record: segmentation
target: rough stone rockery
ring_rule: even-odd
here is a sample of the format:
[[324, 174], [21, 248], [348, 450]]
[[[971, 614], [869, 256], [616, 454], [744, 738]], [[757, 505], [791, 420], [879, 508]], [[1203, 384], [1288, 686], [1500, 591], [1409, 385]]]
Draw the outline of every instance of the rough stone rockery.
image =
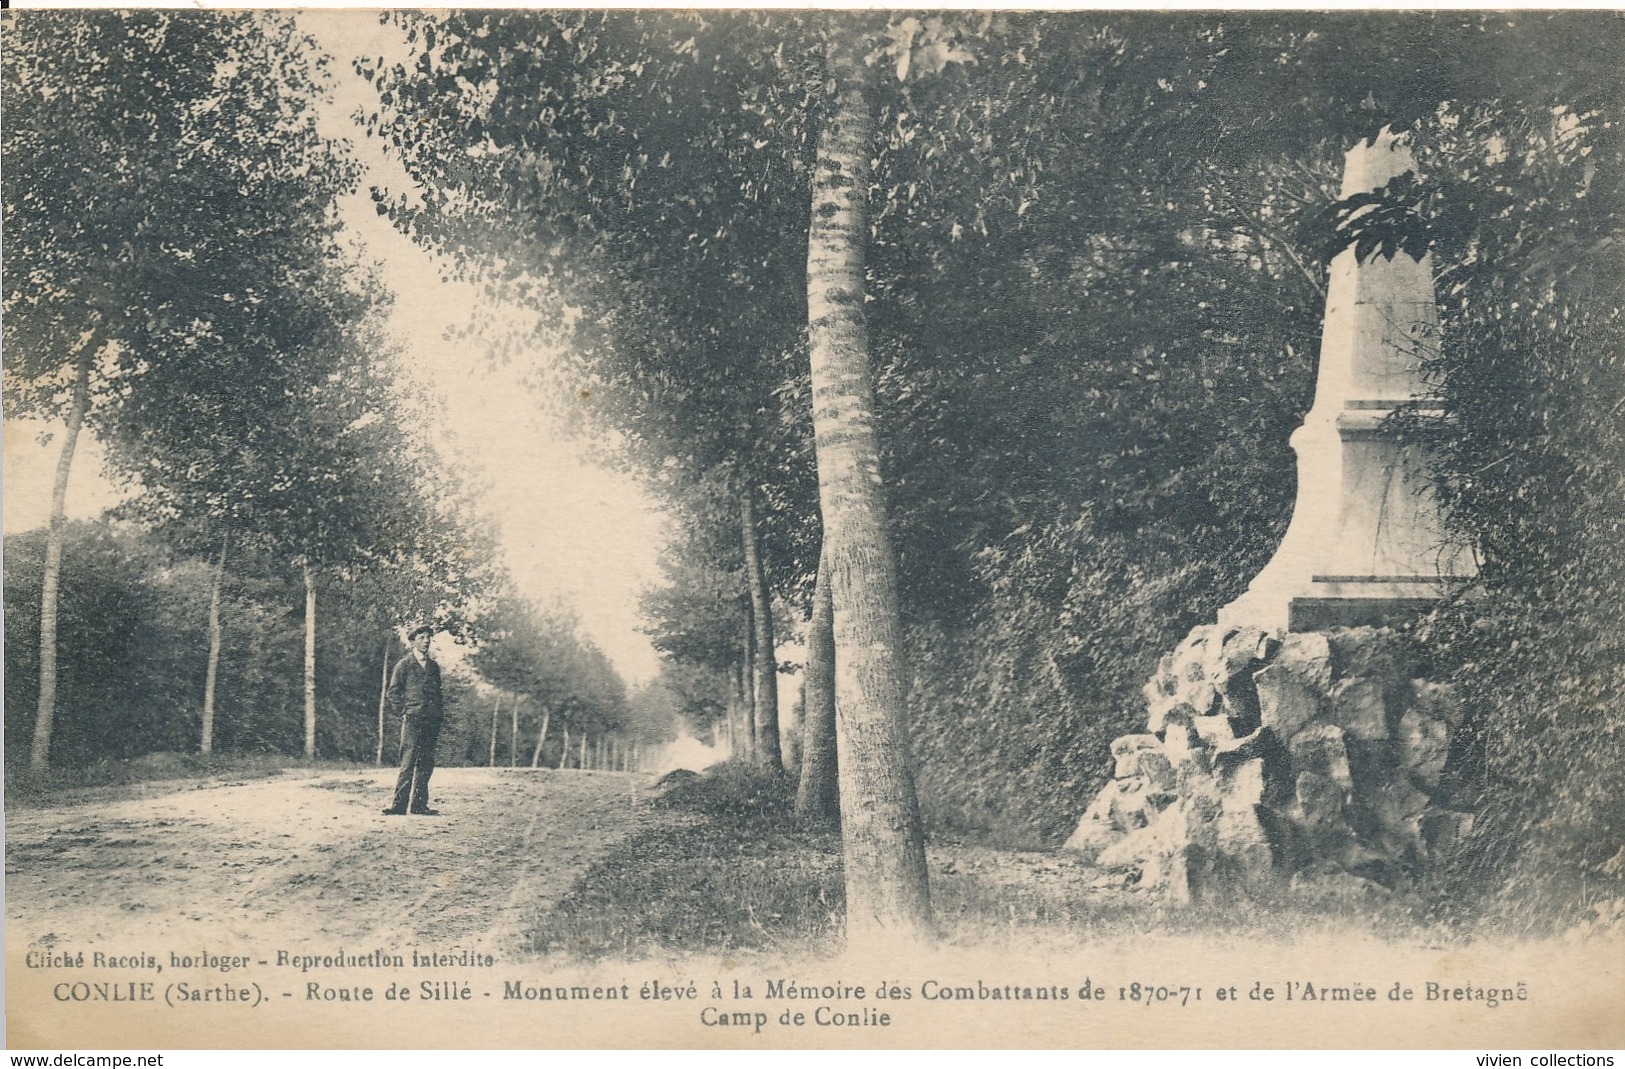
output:
[[1463, 713], [1449, 686], [1409, 677], [1398, 638], [1387, 629], [1359, 628], [1285, 633], [1244, 626], [1198, 626], [1169, 654], [1145, 689], [1148, 717], [1145, 732], [1120, 737], [1112, 744], [1113, 778], [1091, 803], [1067, 847], [1090, 854], [1102, 868], [1122, 872], [1138, 886], [1188, 900], [1218, 885], [1259, 890], [1288, 881], [1311, 879], [1393, 888], [1418, 876], [1431, 855], [1450, 848], [1472, 818], [1449, 807], [1441, 789], [1451, 736]]

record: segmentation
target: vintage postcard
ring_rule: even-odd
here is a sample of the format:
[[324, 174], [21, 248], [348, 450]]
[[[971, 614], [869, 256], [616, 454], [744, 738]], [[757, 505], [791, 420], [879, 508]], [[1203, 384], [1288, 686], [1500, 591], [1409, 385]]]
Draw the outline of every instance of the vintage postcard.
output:
[[2, 14], [6, 1033], [10, 1049], [1448, 1048], [1535, 1066], [1604, 1065], [1625, 1042], [1625, 782], [1620, 574], [1625, 21], [1610, 11], [1300, 11], [20, 8]]

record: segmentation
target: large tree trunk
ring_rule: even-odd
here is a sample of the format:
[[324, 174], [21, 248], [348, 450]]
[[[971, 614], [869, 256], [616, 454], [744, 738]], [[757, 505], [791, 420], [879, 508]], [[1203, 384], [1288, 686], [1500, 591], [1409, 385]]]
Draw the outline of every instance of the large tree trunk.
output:
[[85, 339], [78, 356], [63, 442], [53, 484], [41, 593], [39, 676], [36, 717], [29, 762], [30, 771], [42, 772], [48, 769], [58, 683], [57, 633], [60, 574], [66, 523], [65, 508], [67, 488], [78, 440], [89, 405], [89, 378], [94, 358], [99, 348], [99, 337], [93, 336]]
[[805, 827], [832, 826], [839, 822], [840, 812], [836, 749], [834, 617], [827, 550], [821, 553], [809, 626], [803, 696], [801, 761], [795, 812], [798, 823]]
[[744, 759], [754, 762], [755, 744], [752, 698], [750, 683], [751, 661], [747, 644], [735, 674], [733, 682], [736, 694], [736, 718], [732, 730], [736, 738], [740, 754]]
[[552, 709], [545, 709], [532, 758], [531, 768], [535, 769], [540, 767], [539, 763], [548, 733], [552, 714]]
[[387, 697], [390, 669], [390, 661], [394, 640], [392, 635], [386, 637], [383, 651], [381, 680], [377, 719], [377, 740], [375, 765], [383, 766], [386, 726]]
[[848, 939], [856, 943], [928, 937], [933, 927], [921, 824], [911, 770], [904, 705], [906, 690], [894, 561], [888, 533], [875, 426], [873, 384], [863, 310], [867, 196], [873, 132], [866, 92], [865, 38], [858, 15], [831, 14], [826, 56], [833, 92], [819, 139], [812, 193], [808, 267], [808, 307], [815, 438], [820, 495], [834, 607], [838, 772], [843, 823]]
[[229, 530], [222, 538], [221, 547], [213, 577], [208, 618], [209, 641], [201, 726], [200, 754], [212, 754], [219, 663], [222, 643], [222, 628], [220, 614], [222, 592], [229, 542]]
[[770, 597], [761, 550], [752, 491], [748, 486], [739, 493], [740, 522], [746, 575], [752, 607], [754, 678], [754, 727], [757, 739], [755, 759], [759, 766], [775, 772], [783, 772], [779, 725], [776, 648]]
[[305, 588], [304, 679], [305, 756], [310, 760], [316, 757], [316, 619], [317, 600], [314, 568], [307, 562], [302, 566]]
[[742, 726], [745, 737], [749, 759], [754, 763], [759, 746], [756, 730], [756, 696], [754, 684], [756, 665], [754, 611], [747, 601], [745, 608], [746, 617], [742, 645], [742, 657], [737, 683], [741, 697], [742, 713]]

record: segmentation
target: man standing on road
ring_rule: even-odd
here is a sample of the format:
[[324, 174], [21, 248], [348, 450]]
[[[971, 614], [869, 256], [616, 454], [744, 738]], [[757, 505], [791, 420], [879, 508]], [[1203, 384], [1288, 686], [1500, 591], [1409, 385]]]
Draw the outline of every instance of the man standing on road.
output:
[[387, 694], [388, 707], [402, 718], [402, 763], [391, 806], [382, 812], [386, 815], [440, 815], [429, 807], [428, 785], [434, 766], [435, 749], [443, 718], [440, 666], [428, 655], [434, 627], [424, 623], [408, 632], [409, 653], [398, 661], [391, 674]]

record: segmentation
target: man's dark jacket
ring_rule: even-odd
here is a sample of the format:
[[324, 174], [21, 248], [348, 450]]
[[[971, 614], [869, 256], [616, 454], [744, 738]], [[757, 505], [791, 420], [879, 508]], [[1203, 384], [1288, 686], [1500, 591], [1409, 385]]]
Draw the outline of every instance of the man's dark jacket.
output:
[[432, 658], [421, 665], [414, 654], [409, 653], [394, 665], [387, 693], [390, 710], [411, 720], [438, 721], [443, 718], [443, 706], [440, 668]]

